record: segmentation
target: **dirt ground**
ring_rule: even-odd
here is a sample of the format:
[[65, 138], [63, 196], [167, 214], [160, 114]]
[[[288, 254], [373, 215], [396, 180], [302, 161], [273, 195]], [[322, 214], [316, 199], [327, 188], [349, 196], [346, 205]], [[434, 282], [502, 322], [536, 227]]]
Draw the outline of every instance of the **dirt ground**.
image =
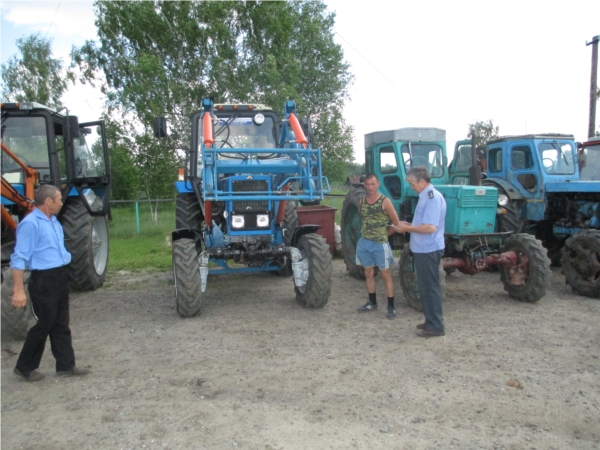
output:
[[[342, 259], [334, 259], [333, 290], [328, 304], [321, 310], [304, 309], [296, 303], [291, 279], [268, 275], [210, 276], [201, 317], [183, 320], [175, 314], [171, 273], [113, 273], [102, 290], [71, 294], [71, 320], [77, 363], [94, 371], [89, 377], [61, 379], [54, 377], [54, 362], [48, 345], [40, 369], [48, 378], [38, 383], [24, 383], [11, 374], [22, 343], [2, 335], [2, 448], [9, 449], [316, 449], [600, 449], [600, 301], [573, 295], [556, 267], [547, 296], [535, 305], [516, 302], [505, 295], [497, 273], [485, 273], [472, 277], [456, 273], [448, 276], [444, 311], [447, 334], [442, 338], [422, 339], [414, 333], [422, 315], [404, 305], [396, 273], [397, 319], [386, 320], [384, 310], [360, 314], [355, 311], [366, 299], [364, 282], [348, 277]], [[383, 285], [378, 280], [378, 299], [385, 299]]]

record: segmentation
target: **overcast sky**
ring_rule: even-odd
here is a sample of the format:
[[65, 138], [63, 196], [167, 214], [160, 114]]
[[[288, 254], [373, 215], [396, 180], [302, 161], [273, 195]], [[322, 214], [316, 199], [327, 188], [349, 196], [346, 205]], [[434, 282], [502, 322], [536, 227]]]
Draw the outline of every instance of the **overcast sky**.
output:
[[[351, 90], [352, 98], [346, 108], [346, 121], [355, 128], [355, 158], [364, 162], [363, 137], [365, 133], [407, 127], [437, 127], [447, 131], [448, 148], [453, 147], [455, 141], [466, 137], [468, 125], [480, 120], [491, 120], [500, 128], [500, 135], [550, 132], [574, 134], [577, 140], [585, 140], [588, 127], [591, 61], [591, 46], [585, 46], [596, 35], [600, 35], [600, 0], [547, 1], [507, 0], [494, 2], [470, 1], [371, 1], [326, 0], [329, 9], [336, 12], [335, 39], [340, 44], [356, 78]], [[70, 47], [96, 37], [92, 1], [1, 1], [1, 59], [3, 63], [18, 50], [14, 44], [17, 38], [38, 32], [53, 40], [53, 52], [68, 64]], [[102, 108], [101, 94], [90, 88], [75, 87], [62, 98], [72, 114], [80, 115], [80, 120], [95, 120]], [[600, 111], [596, 123], [600, 125]]]

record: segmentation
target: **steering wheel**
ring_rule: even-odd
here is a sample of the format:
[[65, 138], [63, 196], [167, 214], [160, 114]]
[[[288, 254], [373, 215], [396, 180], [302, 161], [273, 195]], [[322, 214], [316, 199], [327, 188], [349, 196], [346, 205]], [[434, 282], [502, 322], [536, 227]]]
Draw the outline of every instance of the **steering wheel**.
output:
[[542, 161], [544, 167], [548, 173], [550, 173], [554, 172], [554, 168], [555, 162], [553, 159], [549, 158], [543, 158]]
[[411, 158], [411, 163], [410, 167], [413, 168], [417, 166], [425, 166], [429, 172], [431, 167], [428, 161], [425, 157], [420, 156], [416, 156]]

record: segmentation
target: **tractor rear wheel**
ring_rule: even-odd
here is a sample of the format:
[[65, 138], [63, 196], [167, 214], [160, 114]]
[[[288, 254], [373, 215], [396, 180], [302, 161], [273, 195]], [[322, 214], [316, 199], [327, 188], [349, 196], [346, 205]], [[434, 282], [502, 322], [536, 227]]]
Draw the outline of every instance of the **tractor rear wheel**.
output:
[[27, 297], [27, 305], [23, 308], [15, 308], [12, 304], [13, 285], [12, 270], [9, 268], [5, 268], [2, 273], [1, 296], [1, 307], [2, 329], [9, 332], [14, 338], [22, 340], [26, 337], [29, 329], [34, 324], [35, 320], [27, 287], [27, 281], [29, 277], [29, 271], [24, 271], [24, 278], [25, 290]]
[[69, 266], [70, 278], [70, 286], [77, 290], [84, 291], [97, 289], [103, 285], [107, 272], [109, 248], [109, 238], [107, 218], [103, 216], [91, 216], [80, 198], [69, 198], [60, 215], [60, 220], [64, 229], [65, 239], [65, 249], [73, 256]]
[[182, 317], [192, 317], [200, 314], [202, 301], [201, 278], [199, 270], [198, 255], [196, 250], [196, 246], [193, 239], [184, 238], [173, 242], [172, 250], [173, 270], [177, 313]]
[[331, 289], [332, 267], [332, 259], [330, 251], [326, 241], [323, 237], [314, 233], [309, 233], [302, 236], [298, 243], [298, 250], [302, 253], [303, 262], [308, 271], [308, 278], [305, 285], [300, 287], [295, 286], [296, 298], [299, 303], [306, 307], [313, 308], [323, 308], [328, 301]]
[[203, 219], [202, 213], [199, 201], [197, 197], [194, 193], [185, 193], [181, 194], [178, 194], [176, 200], [176, 229], [199, 229]]
[[544, 296], [551, 277], [550, 262], [547, 256], [547, 252], [540, 241], [527, 234], [517, 234], [509, 236], [503, 246], [502, 252], [514, 251], [517, 256], [517, 266], [500, 266], [500, 278], [503, 284], [505, 291], [512, 297], [524, 302], [537, 302]]
[[592, 230], [582, 230], [568, 239], [563, 247], [561, 260], [562, 270], [567, 282], [577, 294], [593, 298], [600, 298], [600, 231]]
[[[414, 265], [414, 258], [410, 252], [410, 248], [407, 243], [403, 248], [401, 253], [399, 265], [399, 273], [402, 290], [408, 306], [418, 311], [423, 311], [419, 293], [415, 266]], [[445, 294], [446, 282], [445, 284], [446, 271], [444, 270], [442, 261], [440, 261], [439, 272], [439, 281], [442, 288], [442, 293]]]
[[364, 268], [360, 265], [356, 265], [356, 250], [357, 244], [361, 236], [362, 225], [360, 215], [360, 200], [366, 196], [366, 189], [362, 186], [351, 188], [344, 200], [341, 218], [341, 237], [342, 251], [347, 270], [352, 277], [359, 279], [365, 279]]

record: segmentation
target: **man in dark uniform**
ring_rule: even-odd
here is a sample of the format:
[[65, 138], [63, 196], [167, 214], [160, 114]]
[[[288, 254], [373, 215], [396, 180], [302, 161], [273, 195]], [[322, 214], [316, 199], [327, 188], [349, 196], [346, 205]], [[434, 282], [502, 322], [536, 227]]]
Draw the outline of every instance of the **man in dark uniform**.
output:
[[360, 212], [362, 226], [361, 237], [357, 245], [356, 254], [356, 263], [364, 267], [367, 290], [369, 298], [366, 304], [359, 308], [357, 312], [367, 312], [376, 310], [378, 306], [376, 298], [375, 265], [377, 265], [384, 283], [388, 304], [387, 318], [392, 319], [396, 317], [394, 302], [394, 288], [389, 266], [394, 264], [392, 251], [388, 242], [388, 235], [393, 233], [394, 229], [390, 228], [390, 222], [394, 225], [400, 224], [398, 216], [390, 200], [378, 192], [380, 184], [376, 175], [370, 174], [365, 177], [364, 184], [367, 194], [361, 201]]
[[444, 239], [446, 208], [446, 203], [442, 194], [433, 187], [428, 170], [422, 166], [417, 166], [408, 171], [407, 177], [409, 184], [420, 195], [412, 223], [402, 222], [396, 231], [401, 232], [410, 232], [410, 248], [414, 256], [419, 294], [425, 317], [425, 322], [416, 326], [420, 330], [416, 333], [422, 337], [433, 337], [445, 335], [442, 311], [442, 292], [439, 279], [439, 266], [445, 246]]
[[13, 307], [24, 308], [27, 302], [23, 279], [25, 269], [31, 269], [28, 287], [33, 309], [39, 320], [29, 331], [14, 370], [16, 376], [26, 381], [38, 381], [43, 379], [44, 375], [37, 371], [45, 348], [46, 338], [50, 337], [51, 349], [56, 361], [57, 376], [87, 375], [89, 370], [76, 367], [69, 325], [69, 282], [68, 265], [71, 261], [71, 256], [64, 247], [64, 233], [61, 225], [55, 217], [62, 208], [61, 191], [52, 185], [42, 185], [35, 193], [36, 208], [20, 222], [17, 228], [17, 239], [14, 252], [11, 257], [11, 263], [14, 285], [12, 300]]

